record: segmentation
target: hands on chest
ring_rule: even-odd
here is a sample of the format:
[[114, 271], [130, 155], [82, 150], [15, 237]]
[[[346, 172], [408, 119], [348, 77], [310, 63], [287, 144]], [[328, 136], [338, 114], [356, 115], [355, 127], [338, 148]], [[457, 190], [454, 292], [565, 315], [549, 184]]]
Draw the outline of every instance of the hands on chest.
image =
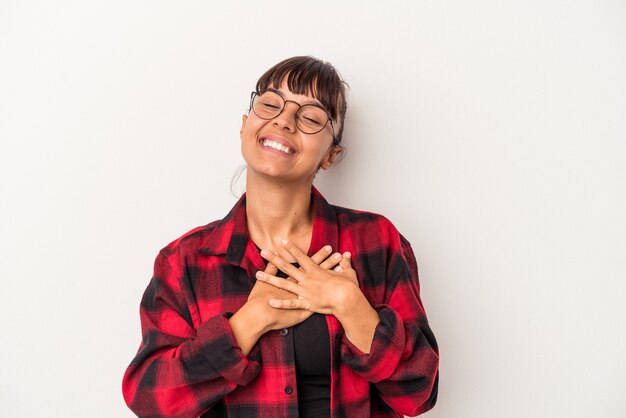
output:
[[[316, 311], [311, 309], [305, 309], [297, 307], [302, 301], [298, 294], [272, 284], [265, 280], [257, 280], [248, 298], [248, 302], [254, 306], [259, 322], [263, 323], [266, 331], [291, 327], [305, 320]], [[324, 271], [329, 271], [338, 266], [343, 258], [340, 253], [331, 254], [332, 250], [331, 246], [325, 246], [311, 257], [307, 257], [315, 266]], [[280, 259], [281, 265], [290, 267], [291, 274], [286, 278], [277, 277], [278, 267], [270, 261], [266, 269], [261, 273], [266, 278], [270, 278], [278, 283], [290, 283], [295, 285], [300, 282], [292, 275], [303, 269], [298, 269], [278, 256], [276, 252], [271, 251], [275, 260]], [[276, 301], [293, 301], [295, 308], [287, 310], [276, 309], [272, 303]], [[267, 254], [268, 250], [262, 253]]]
[[[335, 315], [345, 329], [346, 335], [355, 345], [365, 353], [369, 351], [375, 328], [379, 321], [377, 313], [371, 306], [359, 288], [356, 272], [351, 266], [351, 254], [347, 252], [343, 254], [336, 253], [332, 255], [330, 246], [325, 246], [310, 258], [290, 241], [283, 241], [282, 246], [299, 262], [299, 268], [292, 265], [274, 251], [262, 250], [261, 255], [268, 260], [268, 267], [262, 272], [257, 272], [257, 280], [246, 303], [229, 320], [233, 332], [244, 354], [248, 353], [261, 336], [268, 331], [290, 327], [302, 322], [315, 312]], [[289, 276], [285, 279], [276, 276], [279, 269]]]
[[[296, 268], [275, 252], [264, 250], [260, 253], [269, 262], [268, 266], [274, 266], [270, 271], [257, 272], [256, 276], [258, 280], [273, 286], [280, 290], [287, 291], [298, 297], [272, 297], [268, 302], [272, 307], [283, 310], [301, 310], [325, 314], [334, 314], [348, 303], [353, 294], [360, 291], [356, 274], [351, 265], [351, 254], [347, 252], [343, 254], [336, 253], [320, 263], [320, 258], [326, 255], [319, 252], [310, 258], [290, 241], [284, 240], [282, 244], [285, 250], [294, 257], [301, 267]], [[275, 269], [280, 270], [289, 276], [289, 281], [275, 276]], [[321, 250], [325, 250], [328, 246]]]

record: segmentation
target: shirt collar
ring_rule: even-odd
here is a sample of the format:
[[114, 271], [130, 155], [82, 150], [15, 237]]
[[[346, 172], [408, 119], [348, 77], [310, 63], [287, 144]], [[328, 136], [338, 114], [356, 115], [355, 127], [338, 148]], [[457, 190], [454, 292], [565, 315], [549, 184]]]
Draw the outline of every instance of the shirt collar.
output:
[[[262, 259], [256, 246], [250, 238], [246, 220], [246, 194], [244, 193], [228, 214], [220, 221], [202, 242], [198, 253], [205, 255], [225, 255], [230, 264], [238, 265], [251, 271], [261, 270], [265, 268], [265, 263]], [[311, 202], [313, 213], [313, 227], [311, 243], [308, 252], [309, 257], [314, 254], [325, 245], [331, 245], [334, 251], [338, 250], [338, 232], [336, 212], [316, 188], [312, 186], [311, 195]]]

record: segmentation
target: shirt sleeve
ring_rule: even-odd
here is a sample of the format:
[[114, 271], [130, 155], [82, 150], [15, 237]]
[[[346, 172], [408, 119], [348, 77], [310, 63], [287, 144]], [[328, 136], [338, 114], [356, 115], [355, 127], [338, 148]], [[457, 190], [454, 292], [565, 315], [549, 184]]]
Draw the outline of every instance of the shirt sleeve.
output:
[[228, 321], [229, 313], [217, 315], [194, 327], [182, 280], [183, 270], [179, 250], [166, 248], [159, 253], [155, 262], [154, 275], [143, 296], [140, 308], [140, 315], [142, 330], [142, 341], [138, 351], [125, 373], [122, 387], [125, 400], [130, 409], [139, 417], [188, 418], [200, 416], [239, 385], [245, 386], [258, 375], [260, 368], [259, 363], [248, 359], [239, 348]]
[[388, 287], [384, 304], [373, 304], [373, 308], [377, 311], [380, 321], [376, 328], [369, 354], [364, 354], [343, 335], [341, 353], [342, 360], [359, 375], [371, 383], [385, 403], [397, 412], [410, 416], [416, 416], [431, 409], [436, 403], [438, 387], [438, 369], [439, 357], [437, 343], [429, 325], [419, 294], [419, 286], [416, 261], [410, 244], [398, 233], [400, 251], [392, 253], [388, 267]]

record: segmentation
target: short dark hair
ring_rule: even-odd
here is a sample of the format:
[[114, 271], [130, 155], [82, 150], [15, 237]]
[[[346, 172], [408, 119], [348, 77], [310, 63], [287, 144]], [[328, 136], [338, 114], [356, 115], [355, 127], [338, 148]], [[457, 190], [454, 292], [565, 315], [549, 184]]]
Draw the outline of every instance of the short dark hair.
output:
[[327, 110], [333, 120], [339, 122], [333, 142], [336, 147], [341, 143], [345, 117], [347, 109], [346, 92], [347, 83], [343, 80], [335, 68], [329, 63], [311, 56], [297, 56], [283, 60], [265, 72], [256, 83], [256, 92], [263, 92], [270, 88], [279, 88], [281, 83], [286, 79], [289, 90], [295, 94], [309, 95], [318, 100]]

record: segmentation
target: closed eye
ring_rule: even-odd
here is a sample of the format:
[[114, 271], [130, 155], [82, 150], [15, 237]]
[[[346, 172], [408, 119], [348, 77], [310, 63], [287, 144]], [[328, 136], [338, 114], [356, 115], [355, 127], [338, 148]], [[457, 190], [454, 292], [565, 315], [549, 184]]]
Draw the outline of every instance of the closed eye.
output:
[[308, 117], [304, 116], [302, 117], [305, 122], [313, 125], [317, 125], [319, 126], [323, 124], [319, 121], [315, 119]]
[[280, 107], [274, 104], [270, 103], [262, 103], [263, 106], [270, 109], [280, 109]]

